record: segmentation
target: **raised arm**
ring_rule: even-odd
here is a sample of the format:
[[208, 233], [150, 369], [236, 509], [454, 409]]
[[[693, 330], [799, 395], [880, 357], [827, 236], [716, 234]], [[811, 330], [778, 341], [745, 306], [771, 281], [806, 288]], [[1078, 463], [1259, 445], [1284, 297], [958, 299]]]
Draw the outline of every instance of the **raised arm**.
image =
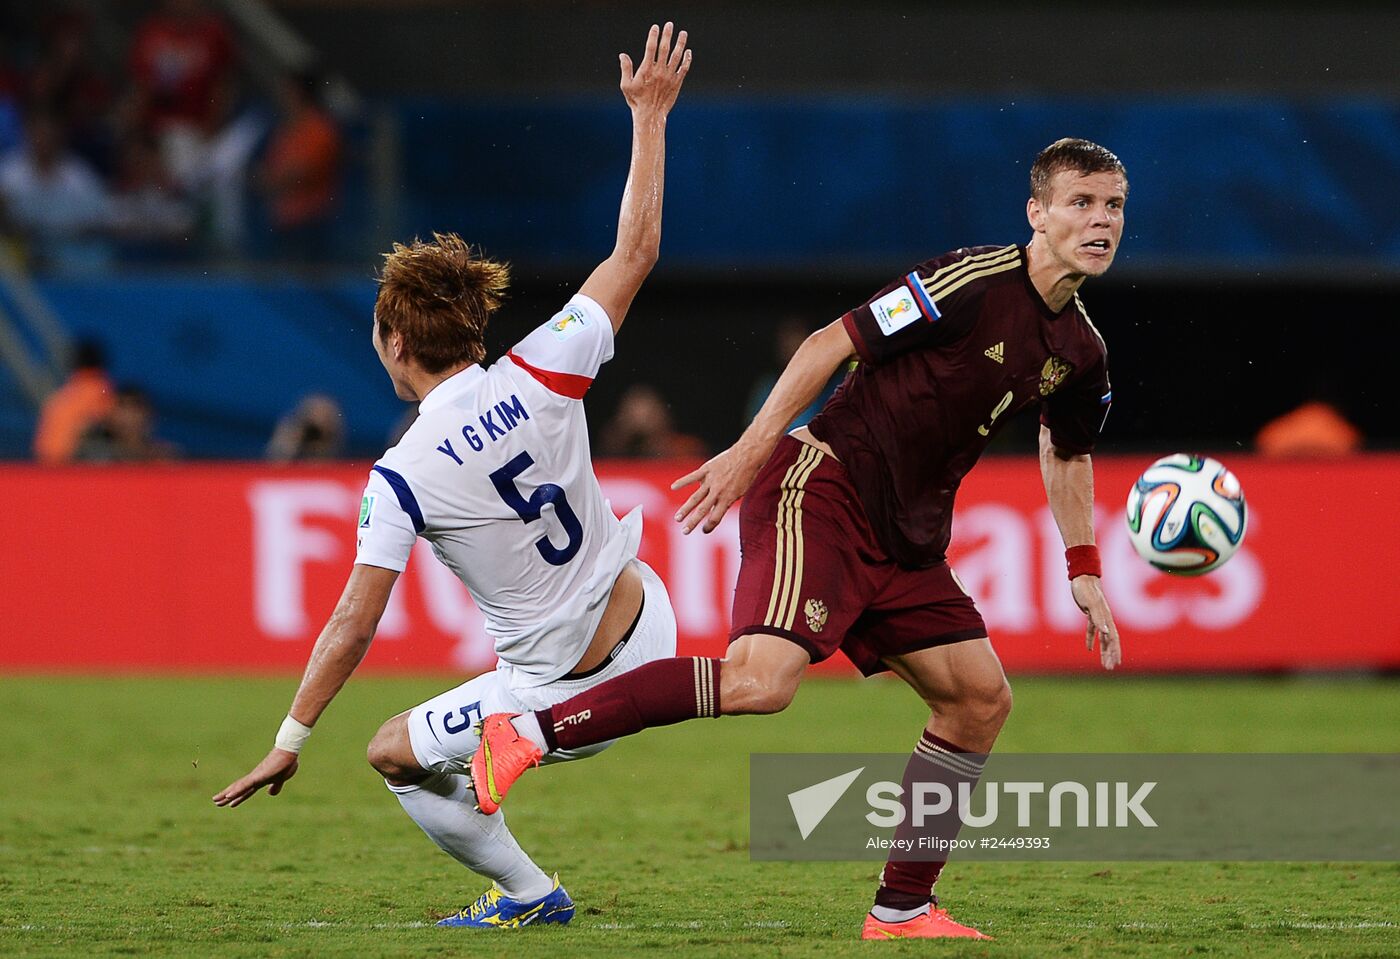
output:
[[854, 345], [842, 321], [838, 320], [809, 336], [791, 359], [753, 421], [734, 445], [671, 485], [674, 490], [698, 482], [700, 486], [674, 516], [687, 534], [703, 522], [703, 531], [709, 533], [715, 529], [730, 506], [744, 494], [795, 416], [813, 402], [838, 368], [855, 354]]
[[[1088, 454], [1069, 454], [1055, 448], [1049, 429], [1042, 425], [1039, 442], [1041, 471], [1049, 505], [1067, 549], [1094, 545], [1092, 460]], [[1086, 616], [1086, 647], [1092, 651], [1097, 638], [1103, 667], [1112, 670], [1121, 660], [1120, 638], [1098, 576], [1086, 573], [1071, 579], [1071, 591], [1077, 604]]]
[[277, 744], [251, 772], [232, 783], [212, 798], [218, 806], [236, 806], [250, 798], [263, 786], [270, 786], [269, 794], [276, 795], [297, 770], [300, 742], [366, 655], [398, 574], [392, 570], [357, 563], [353, 568], [345, 589], [335, 609], [315, 644]]
[[633, 132], [631, 163], [620, 209], [616, 244], [611, 255], [593, 271], [579, 291], [597, 302], [607, 312], [615, 332], [620, 328], [634, 297], [656, 263], [659, 253], [664, 185], [665, 132], [667, 118], [692, 63], [685, 30], [679, 32], [672, 47], [673, 24], [669, 22], [662, 28], [651, 26], [642, 60], [635, 70], [627, 53], [620, 54], [621, 89], [632, 112]]

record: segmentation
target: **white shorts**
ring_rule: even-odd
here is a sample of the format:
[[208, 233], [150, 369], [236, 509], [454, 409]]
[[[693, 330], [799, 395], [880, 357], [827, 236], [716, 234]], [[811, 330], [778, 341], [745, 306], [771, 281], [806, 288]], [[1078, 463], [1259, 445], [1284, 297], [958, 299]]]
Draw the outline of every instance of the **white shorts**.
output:
[[[645, 587], [642, 613], [629, 639], [615, 660], [601, 671], [584, 679], [562, 679], [543, 686], [511, 689], [503, 672], [493, 671], [481, 675], [410, 710], [408, 722], [411, 747], [420, 766], [429, 771], [465, 773], [480, 741], [475, 727], [487, 715], [502, 712], [519, 713], [541, 709], [558, 704], [583, 691], [654, 660], [676, 656], [676, 622], [665, 585], [649, 566], [636, 562]], [[562, 750], [544, 755], [543, 764], [568, 761], [594, 755], [611, 745], [614, 740], [574, 750]]]

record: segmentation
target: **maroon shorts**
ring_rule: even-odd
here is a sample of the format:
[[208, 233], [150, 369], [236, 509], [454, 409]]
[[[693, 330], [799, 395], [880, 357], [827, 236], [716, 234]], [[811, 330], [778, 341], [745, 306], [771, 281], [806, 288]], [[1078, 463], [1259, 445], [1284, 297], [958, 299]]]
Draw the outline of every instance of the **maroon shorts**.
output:
[[882, 658], [988, 635], [976, 606], [946, 562], [916, 571], [898, 566], [878, 544], [843, 465], [818, 449], [785, 436], [743, 500], [740, 517], [742, 560], [734, 600], [730, 641], [751, 633], [775, 634], [798, 644], [818, 663], [841, 649], [866, 676], [888, 669]]

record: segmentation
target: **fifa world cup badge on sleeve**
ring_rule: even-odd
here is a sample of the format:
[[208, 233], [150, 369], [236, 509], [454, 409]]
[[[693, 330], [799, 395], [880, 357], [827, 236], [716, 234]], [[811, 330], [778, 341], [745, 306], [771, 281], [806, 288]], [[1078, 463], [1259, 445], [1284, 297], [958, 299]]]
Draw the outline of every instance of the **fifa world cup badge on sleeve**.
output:
[[903, 285], [895, 290], [875, 300], [870, 307], [880, 329], [888, 336], [916, 321], [921, 315], [913, 294], [908, 287]]
[[368, 493], [363, 496], [360, 508], [358, 526], [361, 530], [370, 528], [372, 521], [372, 517], [377, 500], [377, 495]]
[[558, 340], [565, 340], [575, 335], [586, 327], [588, 323], [584, 313], [576, 307], [570, 306], [556, 316], [548, 325], [549, 330]]

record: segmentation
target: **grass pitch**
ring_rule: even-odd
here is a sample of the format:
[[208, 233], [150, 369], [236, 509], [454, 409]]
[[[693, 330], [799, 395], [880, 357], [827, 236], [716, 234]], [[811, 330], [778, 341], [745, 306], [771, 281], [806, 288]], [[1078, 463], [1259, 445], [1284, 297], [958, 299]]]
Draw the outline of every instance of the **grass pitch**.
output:
[[[897, 682], [809, 681], [784, 715], [692, 723], [627, 740], [597, 759], [533, 773], [512, 793], [508, 816], [521, 842], [547, 870], [559, 869], [580, 910], [572, 926], [489, 933], [431, 928], [431, 921], [472, 899], [486, 886], [431, 846], [364, 762], [364, 745], [383, 719], [453, 684], [450, 680], [354, 680], [323, 720], [306, 751], [301, 771], [280, 797], [259, 796], [240, 809], [217, 810], [208, 797], [262, 756], [293, 692], [293, 680], [0, 678], [9, 776], [0, 794], [0, 954], [28, 956], [156, 955], [183, 956], [614, 956], [643, 954], [819, 957], [950, 954], [964, 956], [1400, 956], [1400, 864], [974, 863], [949, 865], [939, 891], [956, 916], [997, 937], [993, 943], [861, 943], [856, 938], [879, 868], [874, 863], [753, 863], [747, 857], [747, 754], [752, 751], [905, 751], [916, 738], [925, 714], [911, 693]], [[1014, 679], [1018, 703], [998, 747], [1012, 751], [1400, 751], [1400, 682], [1367, 680], [1131, 679], [1103, 676], [1078, 680]]]

